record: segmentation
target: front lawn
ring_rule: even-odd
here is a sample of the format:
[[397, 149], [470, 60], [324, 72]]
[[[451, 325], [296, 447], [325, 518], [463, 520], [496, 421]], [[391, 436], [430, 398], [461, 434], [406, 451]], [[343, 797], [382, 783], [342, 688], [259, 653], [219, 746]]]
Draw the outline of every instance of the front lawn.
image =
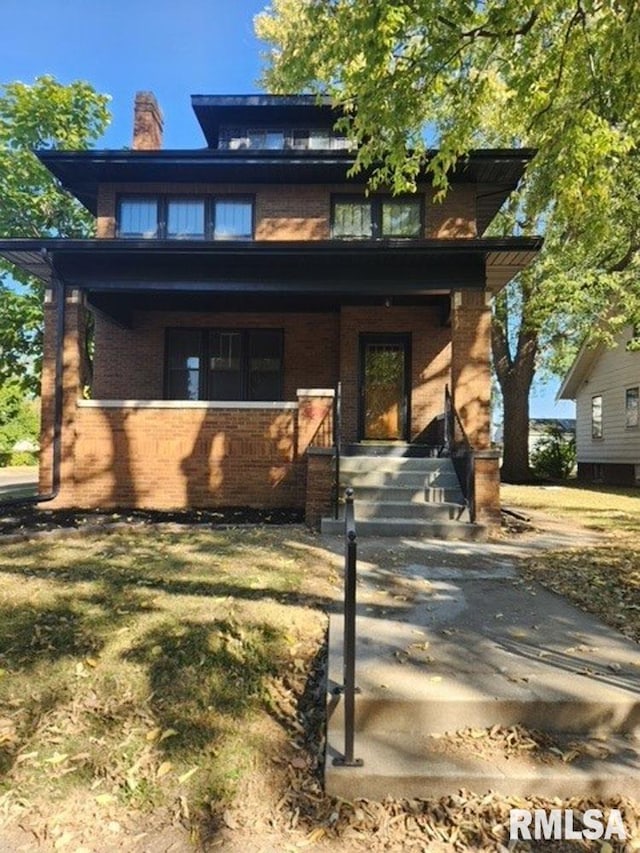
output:
[[[126, 849], [137, 849], [136, 838], [163, 837], [180, 826], [196, 842], [215, 835], [235, 794], [249, 788], [254, 773], [267, 780], [278, 763], [296, 762], [313, 772], [318, 758], [307, 754], [304, 737], [296, 738], [296, 706], [324, 638], [326, 620], [319, 606], [331, 601], [338, 578], [326, 557], [317, 559], [313, 538], [299, 527], [272, 530], [245, 528], [208, 532], [159, 533], [153, 529], [4, 545], [0, 549], [0, 838], [19, 823], [27, 829], [28, 839], [47, 838], [56, 849], [107, 848], [128, 838]], [[258, 811], [266, 792], [255, 792]]]
[[589, 486], [573, 481], [566, 485], [501, 485], [501, 499], [503, 506], [510, 508], [541, 511], [554, 518], [563, 518], [580, 523], [592, 529], [619, 534], [623, 533], [640, 534], [640, 489], [593, 485]]

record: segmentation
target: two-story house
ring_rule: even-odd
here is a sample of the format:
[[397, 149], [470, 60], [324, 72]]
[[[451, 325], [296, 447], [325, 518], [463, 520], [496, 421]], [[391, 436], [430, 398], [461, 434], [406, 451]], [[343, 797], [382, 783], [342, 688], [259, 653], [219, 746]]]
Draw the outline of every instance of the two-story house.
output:
[[[442, 203], [435, 203], [426, 173], [415, 194], [366, 193], [366, 175], [346, 177], [355, 155], [333, 128], [337, 116], [329, 103], [307, 96], [193, 96], [192, 104], [207, 144], [199, 150], [162, 149], [163, 118], [151, 93], [137, 94], [132, 150], [39, 151], [41, 163], [98, 219], [96, 239], [1, 240], [0, 254], [45, 282], [41, 492], [55, 491], [55, 507], [191, 507], [248, 506], [300, 508], [313, 525], [333, 508], [339, 455], [357, 451], [358, 445], [393, 449], [403, 457], [453, 452], [466, 440], [474, 452], [471, 488], [478, 520], [496, 520], [499, 508], [499, 461], [490, 444], [490, 335], [491, 297], [535, 257], [540, 240], [481, 236], [522, 175], [532, 152], [521, 150], [478, 150], [451, 174], [451, 189]], [[85, 337], [89, 311], [94, 325], [92, 377], [90, 382]], [[449, 429], [443, 438], [442, 419], [447, 408]], [[452, 405], [444, 405], [447, 385]]]

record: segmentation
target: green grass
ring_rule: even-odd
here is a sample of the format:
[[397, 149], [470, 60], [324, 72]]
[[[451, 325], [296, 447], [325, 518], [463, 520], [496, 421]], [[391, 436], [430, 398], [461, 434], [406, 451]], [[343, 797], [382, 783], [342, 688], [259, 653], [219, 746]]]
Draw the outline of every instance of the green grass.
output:
[[73, 811], [79, 798], [104, 811], [166, 808], [178, 798], [191, 817], [224, 807], [255, 763], [265, 762], [278, 739], [270, 699], [270, 686], [296, 668], [300, 658], [311, 659], [323, 638], [324, 620], [315, 607], [329, 583], [330, 567], [316, 556], [312, 537], [301, 530], [264, 529], [163, 533], [151, 529], [0, 546], [0, 807], [18, 799], [40, 813]]
[[501, 488], [501, 500], [504, 507], [541, 511], [554, 518], [573, 520], [593, 529], [613, 533], [640, 533], [640, 489], [605, 486], [587, 486], [575, 482], [562, 486], [513, 485], [503, 484]]

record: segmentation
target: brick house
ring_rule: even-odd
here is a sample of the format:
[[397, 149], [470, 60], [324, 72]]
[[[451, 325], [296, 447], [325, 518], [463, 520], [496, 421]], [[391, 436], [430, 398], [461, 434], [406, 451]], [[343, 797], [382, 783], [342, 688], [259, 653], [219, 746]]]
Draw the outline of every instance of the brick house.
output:
[[[426, 177], [412, 197], [365, 192], [366, 176], [346, 177], [354, 155], [333, 128], [336, 116], [329, 103], [304, 96], [193, 96], [192, 105], [206, 139], [205, 149], [163, 150], [162, 116], [151, 93], [137, 94], [132, 150], [40, 151], [39, 159], [97, 218], [96, 239], [0, 240], [0, 254], [45, 282], [45, 314], [40, 489], [57, 493], [50, 506], [167, 508], [232, 506], [297, 507], [312, 525], [331, 510], [336, 483], [337, 445], [342, 456], [366, 441], [407, 457], [457, 452], [458, 445], [473, 450], [475, 514], [479, 520], [495, 520], [499, 505], [498, 459], [490, 444], [490, 298], [535, 257], [540, 240], [481, 236], [521, 176], [532, 152], [521, 150], [479, 150], [455, 171], [445, 202], [436, 204]], [[90, 400], [83, 391], [89, 383], [85, 335], [89, 311], [95, 328]], [[443, 435], [446, 386], [451, 389], [447, 435]]]

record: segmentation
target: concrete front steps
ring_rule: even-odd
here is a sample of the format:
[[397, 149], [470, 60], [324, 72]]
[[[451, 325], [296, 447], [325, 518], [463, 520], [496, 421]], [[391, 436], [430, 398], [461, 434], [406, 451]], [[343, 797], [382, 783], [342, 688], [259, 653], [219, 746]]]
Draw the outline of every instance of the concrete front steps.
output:
[[[363, 445], [351, 446], [351, 454], [340, 457], [340, 492], [349, 487], [354, 490], [355, 516], [359, 535], [396, 537], [456, 539], [475, 541], [486, 539], [486, 527], [469, 523], [468, 512], [451, 459], [417, 455], [421, 448], [411, 445]], [[322, 519], [321, 532], [329, 534], [341, 534], [344, 528], [343, 519]]]
[[[342, 616], [330, 616], [325, 783], [328, 794], [345, 798], [434, 798], [453, 794], [463, 787], [482, 794], [492, 790], [504, 795], [571, 798], [584, 796], [598, 800], [621, 795], [640, 798], [640, 647], [539, 587], [524, 589], [504, 567], [494, 575], [468, 577], [464, 570], [439, 569], [413, 564], [394, 568], [393, 573], [362, 567], [358, 570], [357, 670], [355, 757], [363, 760], [363, 767], [335, 767], [332, 760], [344, 751], [344, 702], [333, 690], [342, 683]], [[496, 725], [507, 731], [511, 726], [549, 738], [554, 750], [539, 758], [535, 752], [505, 752], [480, 748]], [[479, 736], [468, 735], [463, 747], [449, 748], [461, 732], [471, 730]]]

